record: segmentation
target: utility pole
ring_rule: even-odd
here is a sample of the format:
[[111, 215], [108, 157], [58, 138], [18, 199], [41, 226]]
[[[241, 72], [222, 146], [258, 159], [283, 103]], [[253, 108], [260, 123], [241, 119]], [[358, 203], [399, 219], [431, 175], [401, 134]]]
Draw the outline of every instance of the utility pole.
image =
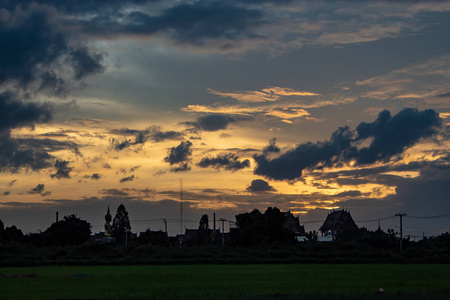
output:
[[183, 212], [182, 201], [182, 179], [180, 179], [180, 235], [182, 235], [183, 234], [182, 225]]
[[165, 225], [165, 233], [166, 237], [168, 237], [167, 226], [167, 220], [166, 219], [162, 219], [162, 220]]
[[404, 251], [403, 250], [403, 227], [402, 223], [403, 224], [402, 220], [403, 216], [406, 216], [406, 213], [400, 214], [401, 213], [397, 213], [396, 215], [395, 213], [395, 216], [399, 216], [400, 218], [400, 252]]
[[222, 218], [218, 220], [222, 222], [222, 245], [223, 247], [225, 243], [224, 232], [224, 222], [227, 221], [223, 218]]

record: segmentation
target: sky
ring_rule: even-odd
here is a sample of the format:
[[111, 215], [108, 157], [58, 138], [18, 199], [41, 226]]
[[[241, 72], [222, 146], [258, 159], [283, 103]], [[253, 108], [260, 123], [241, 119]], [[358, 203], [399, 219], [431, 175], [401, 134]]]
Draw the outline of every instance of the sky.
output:
[[[54, 222], [56, 211], [61, 217], [73, 214], [91, 223], [93, 232], [102, 231], [107, 207], [114, 217], [118, 204], [125, 204], [134, 232], [165, 229], [162, 219], [168, 219], [169, 235], [175, 235], [185, 228], [197, 228], [201, 215], [231, 220], [237, 214], [274, 206], [297, 215], [307, 231], [318, 230], [330, 211], [348, 209], [359, 227], [400, 230], [397, 213], [407, 213], [403, 223], [405, 235], [433, 235], [449, 230], [450, 195], [450, 1], [382, 1], [202, 0], [66, 1], [50, 0], [16, 1], [0, 0], [0, 218], [6, 226], [15, 225], [25, 233], [43, 231]], [[182, 189], [183, 221], [180, 225], [180, 193]]]

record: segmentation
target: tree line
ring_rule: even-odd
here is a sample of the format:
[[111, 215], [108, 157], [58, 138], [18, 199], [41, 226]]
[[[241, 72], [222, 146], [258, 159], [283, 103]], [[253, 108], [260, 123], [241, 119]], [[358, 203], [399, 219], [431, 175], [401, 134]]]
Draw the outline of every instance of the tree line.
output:
[[[315, 231], [306, 232], [307, 241], [299, 244], [295, 238], [295, 233], [284, 227], [288, 214], [275, 207], [268, 207], [264, 213], [256, 209], [250, 212], [235, 215], [235, 228], [231, 228], [225, 240], [228, 247], [250, 247], [260, 248], [289, 246], [303, 244], [303, 248], [314, 248], [314, 245], [319, 243], [317, 240], [319, 233]], [[220, 245], [224, 242], [222, 234], [209, 228], [209, 222], [208, 215], [203, 215], [200, 220], [198, 228], [192, 237], [185, 236], [182, 242], [169, 237], [162, 231], [154, 231], [149, 228], [133, 239], [128, 213], [124, 205], [120, 204], [112, 221], [111, 232], [112, 238], [108, 241], [112, 246], [133, 245], [146, 245], [162, 247], [196, 247], [208, 245]], [[40, 247], [47, 246], [72, 246], [81, 245], [88, 242], [91, 236], [91, 224], [72, 214], [54, 223], [43, 232], [25, 235], [15, 225], [5, 228], [3, 223], [0, 219], [0, 243], [9, 243], [28, 244]], [[332, 243], [334, 248], [350, 249], [397, 250], [399, 245], [400, 241], [399, 234], [390, 228], [385, 232], [379, 228], [374, 231], [363, 227], [355, 229], [345, 229], [336, 233], [335, 239]], [[434, 237], [426, 237], [416, 243], [407, 238], [403, 239], [404, 248], [441, 249], [448, 252], [450, 248], [450, 231]], [[332, 246], [321, 245], [320, 248]]]

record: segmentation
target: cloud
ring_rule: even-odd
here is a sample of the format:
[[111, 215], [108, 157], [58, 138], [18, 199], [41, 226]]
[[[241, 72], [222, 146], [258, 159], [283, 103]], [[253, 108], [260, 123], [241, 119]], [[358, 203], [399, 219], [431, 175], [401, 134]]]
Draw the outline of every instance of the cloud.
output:
[[[261, 38], [257, 34], [251, 31], [262, 17], [262, 13], [258, 10], [235, 5], [231, 2], [213, 1], [197, 1], [192, 3], [169, 3], [165, 9], [160, 10], [159, 14], [149, 14], [142, 10], [125, 10], [115, 14], [110, 12], [99, 17], [77, 22], [84, 33], [102, 38], [128, 35], [133, 36], [153, 36], [157, 34], [179, 44], [187, 44], [200, 47], [211, 40], [222, 40], [229, 41], [218, 48], [230, 48], [230, 42], [236, 42], [243, 39]], [[118, 20], [120, 15], [120, 23]]]
[[10, 181], [8, 185], [9, 187], [10, 185], [10, 187], [14, 185], [15, 181], [16, 182], [18, 181], [15, 179], [11, 181]]
[[361, 191], [357, 190], [351, 190], [353, 191], [348, 191], [337, 193], [339, 194], [334, 195], [334, 197], [357, 197], [362, 195]]
[[189, 141], [183, 141], [176, 147], [172, 147], [168, 152], [168, 156], [164, 158], [164, 161], [168, 163], [172, 166], [178, 164], [178, 166], [171, 170], [174, 172], [185, 171], [191, 170], [189, 165], [191, 160], [192, 152], [192, 143]]
[[94, 180], [99, 180], [102, 176], [98, 173], [94, 173], [91, 175], [86, 174], [84, 177], [84, 178]]
[[186, 122], [183, 124], [194, 126], [194, 128], [198, 130], [211, 131], [215, 131], [227, 129], [228, 125], [232, 123], [236, 122], [236, 118], [228, 115], [216, 114], [212, 114], [214, 115], [210, 115], [199, 117], [196, 122]]
[[11, 137], [9, 132], [0, 134], [0, 150], [0, 171], [18, 172], [21, 168], [30, 169], [36, 171], [46, 168], [51, 167], [54, 157], [44, 149], [23, 148], [17, 140]]
[[33, 127], [34, 124], [39, 123], [45, 123], [51, 120], [52, 114], [52, 110], [50, 106], [45, 104], [40, 104], [29, 102], [26, 103], [17, 99], [13, 93], [8, 92], [0, 93], [0, 133], [12, 129], [27, 126]]
[[442, 107], [449, 108], [448, 103], [448, 95], [450, 91], [448, 88], [448, 83], [450, 76], [447, 71], [450, 67], [450, 55], [441, 55], [427, 60], [421, 63], [395, 70], [389, 73], [379, 76], [356, 82], [356, 85], [366, 89], [362, 96], [382, 100], [397, 99], [395, 100], [404, 99], [410, 101], [414, 101], [414, 99], [419, 99], [431, 106]]
[[113, 196], [126, 196], [130, 195], [128, 193], [123, 191], [124, 190], [112, 189], [103, 189], [98, 192], [100, 194], [101, 194]]
[[430, 110], [419, 111], [415, 109], [405, 109], [393, 116], [387, 111], [382, 111], [373, 123], [361, 123], [354, 132], [347, 127], [342, 127], [333, 133], [330, 140], [322, 142], [311, 142], [300, 144], [276, 158], [269, 160], [265, 154], [253, 156], [257, 165], [254, 171], [255, 174], [278, 180], [294, 180], [300, 178], [304, 169], [312, 169], [342, 165], [353, 162], [359, 165], [365, 165], [377, 162], [387, 162], [404, 152], [408, 148], [414, 145], [422, 138], [427, 138], [437, 133], [436, 128], [440, 127], [442, 123], [437, 112]]
[[131, 176], [120, 179], [120, 181], [118, 182], [122, 183], [132, 181], [136, 178], [134, 175], [131, 175]]
[[273, 192], [277, 190], [270, 186], [268, 182], [261, 179], [256, 179], [251, 182], [250, 186], [247, 187], [247, 191], [252, 192]]
[[31, 189], [28, 193], [31, 194], [40, 194], [42, 196], [47, 196], [51, 194], [51, 191], [45, 191], [45, 185], [43, 184], [38, 184], [36, 187]]
[[269, 145], [263, 149], [263, 154], [266, 155], [269, 153], [280, 153], [280, 149], [276, 144], [276, 138], [271, 138], [273, 139], [269, 140]]
[[207, 89], [209, 93], [223, 97], [227, 97], [235, 99], [242, 102], [256, 102], [279, 101], [282, 97], [295, 96], [317, 96], [321, 94], [319, 94], [310, 92], [298, 91], [289, 88], [273, 87], [269, 87], [258, 91], [251, 91], [235, 92], [231, 93], [221, 92], [210, 89]]
[[122, 150], [131, 146], [145, 144], [149, 140], [156, 143], [161, 142], [168, 140], [178, 140], [183, 139], [184, 133], [175, 131], [163, 131], [160, 126], [153, 125], [144, 130], [137, 130], [125, 128], [111, 130], [110, 133], [118, 135], [130, 136], [130, 135], [135, 137], [134, 141], [127, 139], [121, 141], [114, 138], [111, 139], [111, 144], [115, 150]]
[[278, 109], [274, 109], [268, 110], [265, 114], [265, 115], [279, 117], [277, 118], [286, 119], [291, 119], [298, 118], [311, 115], [304, 109], [290, 108], [276, 108]]
[[356, 97], [351, 97], [340, 95], [332, 94], [330, 95], [316, 97], [312, 100], [306, 100], [298, 99], [294, 101], [287, 101], [282, 99], [278, 102], [271, 102], [270, 104], [262, 103], [241, 103], [237, 105], [225, 105], [218, 103], [210, 106], [200, 105], [189, 105], [181, 109], [182, 111], [216, 115], [221, 114], [226, 115], [251, 117], [261, 115], [280, 118], [285, 122], [291, 122], [290, 119], [301, 118], [308, 120], [318, 120], [311, 117], [309, 112], [305, 109], [346, 104], [356, 101]]
[[239, 157], [232, 153], [224, 153], [219, 155], [216, 157], [206, 157], [202, 158], [200, 162], [197, 165], [202, 168], [212, 167], [218, 169], [223, 169], [235, 172], [236, 171], [250, 166], [250, 161], [247, 159], [239, 162]]
[[33, 187], [29, 193], [32, 194], [40, 194], [45, 189], [45, 185], [43, 184], [38, 184], [34, 189]]
[[378, 161], [387, 161], [393, 156], [401, 153], [407, 148], [418, 142], [420, 138], [429, 137], [436, 133], [436, 128], [441, 126], [442, 122], [438, 113], [433, 110], [425, 110], [420, 112], [416, 109], [404, 109], [396, 115], [392, 117], [389, 111], [382, 111], [374, 122], [370, 123], [360, 123], [356, 129], [357, 133], [357, 141], [365, 140], [369, 138], [373, 138], [370, 146], [360, 149], [357, 158], [357, 163], [362, 164], [369, 164]]
[[92, 49], [88, 49], [80, 35], [76, 38], [64, 27], [57, 23], [64, 19], [56, 18], [48, 7], [32, 5], [21, 6], [19, 2], [14, 2], [3, 8], [2, 18], [0, 18], [0, 40], [7, 41], [0, 49], [0, 85], [12, 82], [24, 90], [30, 90], [36, 92], [43, 92], [51, 94], [59, 94], [70, 88], [71, 84], [88, 76], [100, 73], [104, 70], [102, 66], [103, 55], [96, 52]]
[[72, 170], [72, 168], [68, 166], [69, 162], [67, 161], [60, 160], [56, 160], [54, 167], [55, 167], [57, 171], [56, 172], [55, 174], [50, 174], [51, 178], [61, 179], [64, 178], [71, 178], [70, 173]]
[[16, 139], [21, 144], [21, 148], [25, 149], [46, 149], [46, 151], [51, 152], [59, 151], [64, 150], [71, 150], [77, 155], [83, 157], [79, 150], [78, 146], [75, 142], [65, 141], [61, 141], [45, 138], [47, 139]]
[[97, 53], [91, 54], [87, 48], [78, 48], [73, 51], [69, 54], [75, 74], [75, 78], [78, 80], [82, 79], [90, 75], [96, 74], [103, 73], [104, 69], [103, 64], [102, 66], [101, 62], [103, 58], [103, 55]]

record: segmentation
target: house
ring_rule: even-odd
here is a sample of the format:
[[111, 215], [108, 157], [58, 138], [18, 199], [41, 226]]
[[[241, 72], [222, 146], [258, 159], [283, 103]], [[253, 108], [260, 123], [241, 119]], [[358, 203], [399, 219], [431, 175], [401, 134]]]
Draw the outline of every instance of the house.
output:
[[341, 231], [348, 229], [358, 229], [358, 228], [351, 216], [349, 211], [343, 210], [333, 211], [333, 212], [329, 213], [325, 221], [319, 230], [320, 230], [323, 236], [331, 236], [332, 238]]
[[189, 244], [191, 245], [195, 244], [199, 244], [218, 243], [222, 241], [222, 235], [219, 229], [187, 229], [186, 227], [184, 235], [177, 235], [176, 240], [179, 245], [185, 244]]

